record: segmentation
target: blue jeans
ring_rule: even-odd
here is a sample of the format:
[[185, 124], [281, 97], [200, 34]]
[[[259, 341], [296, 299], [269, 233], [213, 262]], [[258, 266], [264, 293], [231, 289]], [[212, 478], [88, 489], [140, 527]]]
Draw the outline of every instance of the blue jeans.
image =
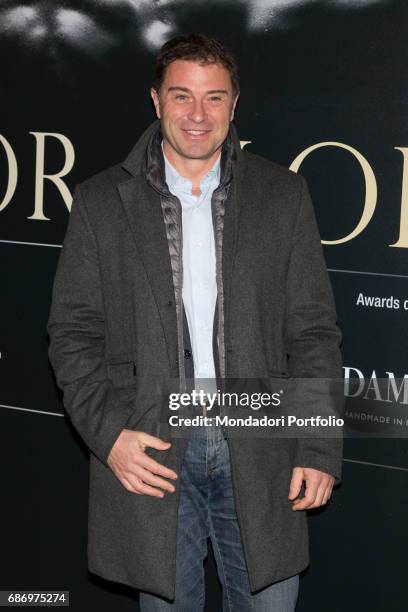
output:
[[219, 578], [222, 586], [223, 612], [294, 612], [296, 604], [300, 577], [296, 575], [285, 580], [275, 583], [256, 593], [251, 594], [235, 508], [231, 478], [229, 448], [220, 426], [192, 427], [182, 466], [181, 478], [177, 481], [181, 487], [178, 518], [176, 562], [176, 591], [174, 600], [168, 600], [140, 590], [140, 612], [200, 612], [204, 610], [205, 596], [205, 577], [203, 564], [207, 554], [207, 537], [211, 538]]

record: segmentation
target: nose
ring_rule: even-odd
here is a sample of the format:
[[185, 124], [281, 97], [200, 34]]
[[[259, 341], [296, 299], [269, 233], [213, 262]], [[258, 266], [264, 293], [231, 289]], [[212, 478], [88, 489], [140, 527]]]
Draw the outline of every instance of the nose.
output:
[[206, 120], [207, 117], [203, 102], [199, 100], [193, 100], [193, 101], [188, 114], [188, 118], [196, 123], [200, 123]]

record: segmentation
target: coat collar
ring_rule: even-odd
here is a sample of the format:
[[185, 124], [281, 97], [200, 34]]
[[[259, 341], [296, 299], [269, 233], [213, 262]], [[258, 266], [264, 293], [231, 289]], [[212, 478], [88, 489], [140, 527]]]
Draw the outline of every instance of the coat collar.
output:
[[[160, 145], [162, 137], [161, 124], [160, 119], [155, 119], [142, 134], [128, 155], [122, 163], [122, 167], [134, 177], [144, 175], [149, 183], [159, 191], [167, 194], [167, 186], [165, 180], [165, 173], [163, 152]], [[224, 186], [230, 182], [232, 178], [232, 164], [242, 162], [244, 157], [241, 147], [240, 140], [235, 125], [231, 121], [228, 132], [222, 147], [221, 158], [221, 168], [220, 187]]]

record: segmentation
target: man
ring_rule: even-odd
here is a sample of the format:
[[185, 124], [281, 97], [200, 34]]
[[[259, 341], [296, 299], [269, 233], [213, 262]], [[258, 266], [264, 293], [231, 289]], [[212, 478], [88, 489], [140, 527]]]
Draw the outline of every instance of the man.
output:
[[341, 480], [342, 439], [234, 436], [218, 424], [198, 427], [182, 436], [163, 417], [163, 392], [170, 379], [185, 391], [192, 379], [198, 389], [215, 381], [218, 388], [229, 378], [252, 380], [265, 377], [324, 379], [341, 377], [340, 334], [313, 209], [304, 178], [276, 164], [242, 149], [233, 121], [239, 90], [235, 59], [220, 41], [196, 34], [169, 40], [159, 52], [152, 97], [158, 119], [145, 131], [124, 162], [95, 175], [76, 187], [69, 223], [56, 274], [48, 329], [50, 336], [50, 357], [70, 417], [91, 451], [90, 470], [88, 567], [95, 574], [139, 588], [141, 610], [201, 610], [204, 602], [204, 560], [207, 553], [207, 537], [211, 537], [223, 592], [223, 610], [249, 610], [294, 611], [298, 589], [298, 575], [309, 563], [306, 509], [320, 507], [329, 501], [334, 483]]

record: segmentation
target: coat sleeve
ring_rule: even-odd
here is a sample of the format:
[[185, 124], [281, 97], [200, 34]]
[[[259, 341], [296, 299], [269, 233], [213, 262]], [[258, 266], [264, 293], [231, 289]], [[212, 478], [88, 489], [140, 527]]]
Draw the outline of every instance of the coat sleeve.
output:
[[74, 426], [88, 447], [106, 466], [110, 450], [133, 411], [132, 399], [128, 394], [122, 395], [120, 390], [116, 389], [108, 377], [104, 353], [105, 341], [105, 329], [103, 297], [96, 239], [90, 224], [80, 186], [76, 186], [70, 216], [62, 249], [58, 261], [53, 287], [51, 305], [47, 327], [50, 339], [48, 355], [56, 376], [57, 383], [63, 392], [63, 402]]
[[[340, 346], [342, 335], [337, 325], [337, 315], [332, 291], [314, 211], [306, 181], [300, 174], [300, 195], [298, 212], [294, 230], [287, 280], [287, 305], [285, 334], [290, 375], [298, 381], [300, 390], [299, 401], [295, 403], [302, 417], [321, 415], [322, 417], [331, 416], [342, 417], [344, 399], [339, 387], [342, 377], [342, 360]], [[337, 427], [336, 437], [325, 436], [323, 428], [318, 428], [323, 437], [299, 437], [296, 442], [296, 449], [294, 466], [314, 468], [329, 473], [335, 477], [336, 483], [340, 482], [342, 473], [343, 431]], [[313, 401], [313, 388], [316, 392]]]

